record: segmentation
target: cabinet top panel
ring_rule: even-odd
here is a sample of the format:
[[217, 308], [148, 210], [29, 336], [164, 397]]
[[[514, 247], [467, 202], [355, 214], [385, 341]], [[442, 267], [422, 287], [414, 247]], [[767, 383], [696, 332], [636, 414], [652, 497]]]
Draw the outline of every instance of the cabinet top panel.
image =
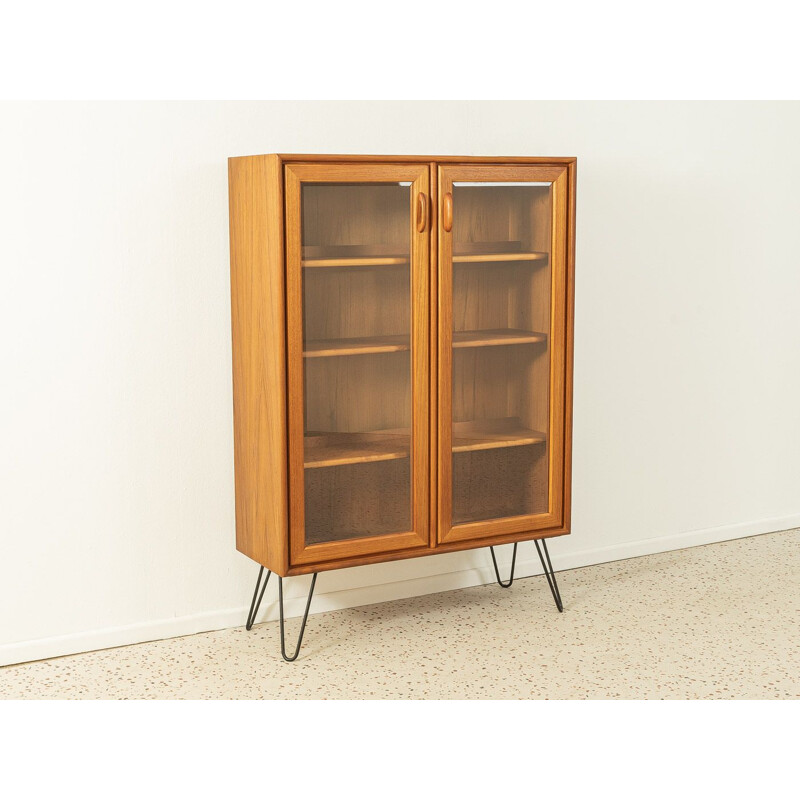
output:
[[[269, 154], [277, 157], [284, 162], [369, 162], [420, 163], [424, 162], [451, 163], [509, 163], [532, 164], [566, 164], [578, 162], [576, 157], [566, 157], [544, 156], [539, 157], [527, 156], [468, 156], [446, 155], [386, 155], [376, 154], [372, 155], [358, 154]], [[245, 158], [254, 156], [241, 156]]]

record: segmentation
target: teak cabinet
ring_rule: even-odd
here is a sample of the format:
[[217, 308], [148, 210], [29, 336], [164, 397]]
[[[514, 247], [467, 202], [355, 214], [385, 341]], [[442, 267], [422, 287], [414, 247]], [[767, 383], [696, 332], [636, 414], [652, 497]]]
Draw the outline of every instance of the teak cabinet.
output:
[[498, 158], [262, 155], [229, 159], [232, 322], [237, 549], [281, 576], [566, 534], [570, 526], [571, 399], [575, 180], [575, 158]]

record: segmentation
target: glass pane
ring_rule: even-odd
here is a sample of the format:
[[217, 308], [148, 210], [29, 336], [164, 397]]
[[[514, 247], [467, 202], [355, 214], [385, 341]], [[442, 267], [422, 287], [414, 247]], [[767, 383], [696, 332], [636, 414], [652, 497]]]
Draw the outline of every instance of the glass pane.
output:
[[453, 524], [548, 512], [548, 472], [551, 272], [550, 265], [552, 201], [550, 183], [504, 184], [453, 184], [453, 372], [452, 405]]
[[304, 184], [302, 191], [304, 404], [305, 436], [305, 530], [306, 545], [411, 530], [411, 268], [410, 183], [372, 184]]

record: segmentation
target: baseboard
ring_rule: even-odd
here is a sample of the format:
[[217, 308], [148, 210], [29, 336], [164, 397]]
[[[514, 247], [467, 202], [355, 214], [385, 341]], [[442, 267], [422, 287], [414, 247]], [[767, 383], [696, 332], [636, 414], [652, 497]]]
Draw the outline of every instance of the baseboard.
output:
[[[241, 626], [247, 616], [247, 607], [241, 607], [118, 627], [21, 642], [0, 646], [0, 667], [13, 664]], [[800, 514], [780, 518], [728, 525], [561, 554], [556, 543], [550, 549], [557, 572], [570, 569], [800, 527]], [[485, 584], [495, 580], [490, 562], [484, 566], [330, 592], [316, 591], [311, 613], [320, 613]], [[516, 574], [519, 578], [543, 573], [535, 552], [529, 557], [517, 559]], [[262, 622], [277, 619], [277, 602], [266, 595], [257, 621]], [[302, 616], [305, 605], [304, 597], [286, 598], [286, 616], [291, 617]], [[324, 572], [317, 583], [323, 584]]]

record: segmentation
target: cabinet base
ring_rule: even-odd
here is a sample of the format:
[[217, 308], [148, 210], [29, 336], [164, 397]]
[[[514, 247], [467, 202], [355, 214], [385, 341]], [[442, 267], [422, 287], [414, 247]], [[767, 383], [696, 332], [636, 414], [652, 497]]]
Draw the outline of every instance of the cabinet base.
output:
[[[288, 662], [296, 661], [300, 651], [318, 573], [314, 573], [294, 654], [287, 656], [285, 641], [284, 604], [283, 598], [282, 577], [278, 575], [279, 587], [279, 604], [281, 647], [281, 654], [283, 659]], [[556, 579], [545, 540], [533, 540], [558, 611], [563, 613], [563, 605]], [[262, 584], [262, 579], [265, 567], [261, 566], [259, 572], [246, 624], [246, 630], [251, 630], [255, 621], [265, 590], [272, 573], [269, 569]], [[491, 555], [497, 582], [503, 588], [508, 588], [513, 584], [517, 550], [518, 543], [514, 543], [510, 577], [504, 583], [500, 578], [493, 545], [489, 547]]]

